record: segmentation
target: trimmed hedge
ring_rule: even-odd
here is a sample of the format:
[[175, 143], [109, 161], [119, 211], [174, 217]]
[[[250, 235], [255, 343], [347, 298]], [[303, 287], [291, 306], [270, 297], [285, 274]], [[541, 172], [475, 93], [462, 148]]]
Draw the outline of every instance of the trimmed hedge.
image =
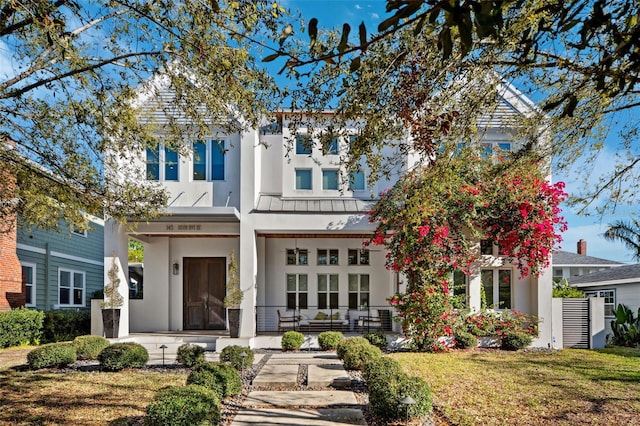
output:
[[205, 350], [203, 347], [196, 345], [187, 343], [182, 345], [178, 347], [177, 352], [176, 361], [180, 364], [184, 365], [187, 367], [192, 367], [197, 364], [206, 361], [204, 356]]
[[[241, 370], [252, 366], [254, 361], [254, 352], [250, 348], [236, 345], [230, 345], [232, 346], [227, 346], [221, 351], [220, 358], [221, 362], [225, 362], [230, 364], [232, 366], [237, 370]], [[240, 355], [245, 352], [246, 356], [244, 358]]]
[[371, 361], [364, 366], [363, 371], [363, 378], [367, 383], [377, 380], [384, 379], [402, 374], [403, 370], [400, 364], [394, 359], [386, 356]]
[[221, 419], [219, 398], [214, 391], [198, 385], [188, 385], [186, 386], [174, 386], [168, 387], [158, 392], [151, 403], [147, 406], [145, 424], [155, 426], [180, 426], [203, 425], [218, 425]]
[[338, 357], [343, 360], [347, 349], [348, 348], [353, 345], [357, 345], [370, 344], [368, 340], [363, 337], [352, 337], [344, 340], [339, 343], [336, 348], [336, 353]]
[[319, 345], [322, 350], [335, 350], [338, 344], [345, 339], [343, 333], [336, 331], [326, 331], [318, 334], [318, 341]]
[[71, 342], [59, 342], [42, 345], [27, 353], [27, 361], [30, 369], [34, 370], [51, 367], [63, 367], [73, 363], [77, 360], [74, 344]]
[[218, 363], [202, 363], [195, 366], [187, 378], [186, 383], [190, 385], [199, 385], [214, 391], [218, 396], [221, 399], [231, 395], [239, 395], [242, 390], [242, 382], [238, 371], [230, 365]]
[[18, 308], [10, 311], [0, 312], [0, 348], [4, 348], [29, 344], [36, 344], [40, 343], [41, 336], [44, 317], [44, 313], [40, 311], [23, 308]]
[[364, 335], [364, 338], [369, 341], [372, 345], [376, 346], [382, 349], [387, 348], [388, 344], [387, 338], [384, 333], [380, 332], [372, 332]]
[[149, 358], [147, 350], [139, 344], [131, 342], [127, 342], [123, 343], [116, 343], [103, 349], [98, 356], [98, 360], [100, 363], [102, 369], [108, 371], [119, 371], [125, 368], [139, 368], [145, 365]]
[[455, 347], [459, 349], [465, 349], [470, 347], [474, 347], [478, 345], [478, 339], [472, 334], [468, 332], [464, 331], [457, 331], [454, 336], [455, 343]]
[[284, 351], [299, 350], [304, 342], [304, 336], [302, 333], [295, 331], [288, 331], [283, 334], [281, 342], [281, 346]]
[[523, 332], [512, 332], [506, 334], [502, 337], [501, 344], [501, 348], [505, 350], [510, 350], [514, 351], [516, 350], [523, 349], [531, 345], [533, 339], [531, 335]]
[[101, 351], [110, 345], [109, 341], [101, 336], [89, 335], [77, 336], [73, 341], [78, 359], [89, 360], [93, 360], [97, 358]]
[[78, 336], [91, 334], [91, 315], [90, 310], [53, 310], [45, 312], [42, 333], [42, 343], [48, 343], [66, 341], [72, 341]]
[[379, 358], [382, 357], [382, 353], [381, 349], [368, 343], [365, 345], [359, 344], [348, 347], [344, 355], [343, 362], [345, 368], [351, 370], [362, 370], [367, 363]]

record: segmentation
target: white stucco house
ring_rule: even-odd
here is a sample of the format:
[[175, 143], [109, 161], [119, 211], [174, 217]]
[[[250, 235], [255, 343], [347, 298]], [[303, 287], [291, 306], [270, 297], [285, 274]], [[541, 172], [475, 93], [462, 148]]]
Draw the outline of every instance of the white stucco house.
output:
[[[166, 331], [201, 330], [224, 330], [227, 326], [223, 301], [230, 253], [234, 251], [238, 260], [240, 284], [244, 292], [240, 338], [253, 347], [260, 333], [283, 331], [278, 317], [304, 316], [295, 326], [314, 330], [313, 321], [319, 311], [334, 315], [341, 330], [358, 330], [360, 316], [383, 316], [382, 329], [399, 331], [399, 325], [386, 320], [386, 315], [394, 315], [386, 299], [404, 289], [403, 278], [384, 268], [385, 251], [379, 246], [362, 247], [374, 229], [365, 212], [381, 191], [392, 186], [393, 181], [383, 180], [367, 187], [366, 164], [361, 173], [346, 177], [338, 161], [348, 148], [348, 140], [335, 139], [323, 153], [317, 145], [309, 149], [288, 130], [287, 113], [282, 113], [276, 126], [234, 134], [221, 134], [213, 128], [209, 139], [194, 141], [193, 154], [182, 156], [160, 145], [158, 152], [139, 152], [139, 162], [128, 166], [146, 170], [147, 178], [160, 181], [172, 193], [165, 217], [135, 224], [133, 230], [112, 222], [105, 225], [105, 257], [114, 252], [124, 266], [127, 261], [127, 238], [134, 238], [144, 243], [144, 296], [124, 303], [120, 334]], [[550, 267], [538, 277], [520, 278], [516, 268], [495, 253], [484, 247], [479, 261], [461, 287], [470, 309], [480, 309], [481, 286], [495, 303], [540, 317], [540, 335], [533, 345], [548, 346], [552, 341], [552, 275]], [[517, 150], [518, 146], [497, 117], [513, 117], [530, 112], [531, 103], [513, 87], [505, 86], [497, 113], [482, 122], [483, 149]], [[412, 166], [412, 157], [408, 155], [396, 175]], [[316, 138], [300, 128], [297, 136]], [[288, 143], [293, 150], [286, 156]], [[358, 128], [345, 130], [355, 133]]]

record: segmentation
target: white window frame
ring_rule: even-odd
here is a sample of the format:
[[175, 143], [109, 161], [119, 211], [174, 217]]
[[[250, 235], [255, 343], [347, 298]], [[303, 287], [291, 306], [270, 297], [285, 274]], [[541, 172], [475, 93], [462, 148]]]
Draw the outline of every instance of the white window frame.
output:
[[[287, 310], [293, 310], [308, 309], [309, 303], [309, 275], [306, 273], [287, 273], [285, 277], [285, 301]], [[295, 290], [290, 290], [288, 285], [289, 283], [289, 277], [295, 277]], [[295, 294], [295, 307], [290, 307], [289, 302], [289, 294]], [[301, 289], [301, 277], [304, 276], [306, 281], [306, 289]], [[301, 296], [303, 293], [306, 297], [306, 301], [305, 306], [301, 306]]]
[[[512, 268], [502, 267], [497, 268], [482, 268], [480, 272], [480, 277], [482, 281], [482, 271], [492, 271], [492, 303], [487, 299], [488, 308], [496, 304], [495, 310], [513, 309], [514, 303], [514, 272]], [[509, 271], [510, 275], [510, 287], [509, 292], [510, 294], [509, 307], [500, 304], [500, 285], [499, 280], [501, 271]], [[481, 280], [481, 285], [484, 289], [484, 284]], [[486, 289], [485, 291], [485, 298], [486, 296]]]
[[[146, 178], [148, 180], [153, 181], [157, 181], [180, 182], [180, 163], [181, 157], [180, 153], [175, 150], [171, 150], [177, 152], [177, 156], [176, 165], [177, 169], [176, 174], [176, 179], [167, 180], [166, 177], [166, 154], [165, 156], [166, 147], [164, 143], [159, 143], [158, 148], [158, 178], [154, 179], [150, 178], [145, 172]], [[145, 158], [145, 171], [148, 163], [148, 148], [144, 152]]]
[[[349, 266], [369, 266], [371, 262], [370, 254], [371, 256], [370, 249], [365, 249], [363, 248], [359, 249], [355, 249], [349, 248], [347, 254], [348, 254], [347, 258], [347, 262]], [[351, 262], [352, 254], [354, 250], [356, 252], [355, 257], [355, 262]], [[363, 264], [363, 253], [366, 253], [366, 257], [367, 261]]]
[[[310, 168], [296, 168], [294, 172], [294, 186], [296, 191], [312, 191], [313, 189], [313, 170]], [[309, 173], [309, 177], [310, 187], [308, 188], [299, 188], [298, 185], [298, 172], [302, 172], [303, 171], [307, 172]]]
[[[605, 299], [605, 304], [604, 302], [605, 310], [605, 318], [611, 318], [615, 317], [616, 301], [616, 289], [602, 289], [600, 290], [585, 290], [584, 293], [586, 298], [595, 297], [601, 297]], [[612, 293], [613, 297], [613, 303], [606, 303], [606, 297], [601, 293]], [[612, 314], [607, 315], [607, 306], [611, 306], [611, 310]]]
[[87, 232], [87, 230], [80, 230], [74, 225], [70, 225], [70, 231], [72, 235], [74, 235], [86, 238], [88, 237]]
[[[302, 266], [309, 266], [309, 249], [301, 249], [297, 248], [295, 249], [287, 249], [286, 252], [286, 260], [285, 258], [286, 265], [291, 266], [295, 265]], [[290, 263], [291, 256], [294, 256], [294, 263]]]
[[32, 283], [29, 283], [29, 286], [27, 286], [27, 282], [24, 279], [24, 275], [22, 275], [22, 282], [25, 287], [25, 292], [31, 291], [30, 297], [31, 295], [31, 303], [25, 303], [25, 306], [31, 307], [35, 307], [37, 305], [36, 296], [37, 292], [36, 291], [37, 275], [36, 277], [37, 268], [37, 264], [30, 262], [20, 262], [22, 268], [31, 268], [32, 272]]
[[[339, 309], [339, 274], [331, 273], [323, 273], [317, 275], [318, 291], [318, 309]], [[320, 305], [320, 295], [326, 295], [326, 304], [323, 306]], [[323, 291], [320, 287], [321, 281], [321, 277], [325, 277], [326, 288]], [[335, 305], [332, 305], [331, 300], [331, 295], [335, 295], [336, 302]], [[333, 278], [337, 288], [333, 289], [331, 288], [332, 280]]]
[[[366, 175], [364, 171], [358, 170], [356, 170], [349, 173], [349, 180], [348, 187], [350, 191], [355, 192], [367, 191], [367, 186]], [[356, 173], [361, 174], [362, 174], [362, 187], [354, 187], [354, 177]]]
[[[339, 259], [340, 255], [339, 254], [339, 249], [335, 248], [330, 249], [322, 248], [318, 248], [317, 251], [317, 265], [322, 266], [336, 266], [340, 264]], [[321, 262], [321, 252], [325, 252], [323, 254], [324, 258], [324, 262]], [[335, 257], [331, 255], [335, 253]], [[332, 261], [335, 259], [335, 262]]]
[[[227, 141], [223, 139], [209, 139], [205, 140], [200, 140], [193, 143], [192, 148], [198, 143], [205, 145], [205, 179], [194, 179], [195, 161], [195, 151], [192, 150], [190, 173], [191, 180], [194, 182], [221, 182], [226, 181], [227, 176], [226, 157], [228, 148], [227, 147]], [[213, 159], [214, 150], [222, 150], [223, 166], [223, 175], [222, 179], [214, 179], [213, 172], [214, 168]]]
[[[349, 299], [348, 301], [349, 309], [355, 310], [364, 311], [368, 310], [371, 305], [371, 278], [370, 274], [363, 274], [357, 273], [355, 274], [348, 274], [348, 291]], [[368, 282], [368, 290], [364, 291], [362, 288], [362, 277], [366, 275]], [[351, 290], [352, 275], [357, 277], [357, 290]], [[350, 303], [351, 295], [356, 293], [357, 302], [355, 307]], [[363, 305], [362, 295], [367, 294], [367, 303]]]
[[[75, 270], [68, 268], [58, 268], [58, 307], [86, 307], [86, 272], [84, 271]], [[62, 282], [61, 277], [63, 273], [70, 273], [69, 302], [71, 303], [62, 303], [61, 300], [61, 282]], [[79, 304], [74, 304], [73, 301], [74, 297], [73, 294], [73, 290], [77, 288], [74, 285], [75, 274], [82, 276], [82, 302]]]
[[[295, 145], [294, 147], [295, 155], [303, 155], [308, 156], [312, 155], [313, 149], [313, 140], [311, 135], [305, 134], [297, 134], [295, 140]], [[299, 149], [298, 151], [299, 146], [301, 149], [299, 153]]]
[[[322, 169], [322, 190], [325, 191], [336, 191], [340, 190], [340, 173], [339, 169], [329, 168], [325, 168], [327, 169]], [[330, 173], [334, 175], [335, 175], [335, 188], [331, 188], [327, 186], [325, 186], [325, 173], [329, 174]]]

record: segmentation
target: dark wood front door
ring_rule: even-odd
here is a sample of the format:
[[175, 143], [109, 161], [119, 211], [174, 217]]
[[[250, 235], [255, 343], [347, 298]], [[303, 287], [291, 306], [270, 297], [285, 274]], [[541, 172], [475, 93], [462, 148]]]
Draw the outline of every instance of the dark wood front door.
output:
[[226, 257], [218, 258], [184, 258], [183, 262], [184, 266], [184, 330], [226, 329], [226, 313], [223, 303], [225, 294], [226, 272]]

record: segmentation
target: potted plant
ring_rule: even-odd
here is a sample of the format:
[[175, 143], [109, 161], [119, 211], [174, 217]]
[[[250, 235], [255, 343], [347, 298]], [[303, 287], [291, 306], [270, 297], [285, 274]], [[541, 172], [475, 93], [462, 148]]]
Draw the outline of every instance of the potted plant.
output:
[[105, 336], [107, 338], [117, 338], [119, 330], [120, 307], [124, 304], [124, 300], [118, 289], [120, 284], [120, 280], [118, 276], [119, 268], [116, 262], [116, 256], [113, 252], [112, 265], [108, 272], [109, 283], [104, 287], [104, 300], [101, 304], [102, 314]]
[[233, 250], [230, 254], [228, 269], [228, 279], [226, 287], [226, 295], [224, 299], [224, 305], [227, 310], [227, 315], [229, 326], [230, 336], [236, 339], [239, 335], [241, 312], [240, 305], [243, 298], [243, 293], [240, 287], [240, 282], [238, 274], [238, 267]]

